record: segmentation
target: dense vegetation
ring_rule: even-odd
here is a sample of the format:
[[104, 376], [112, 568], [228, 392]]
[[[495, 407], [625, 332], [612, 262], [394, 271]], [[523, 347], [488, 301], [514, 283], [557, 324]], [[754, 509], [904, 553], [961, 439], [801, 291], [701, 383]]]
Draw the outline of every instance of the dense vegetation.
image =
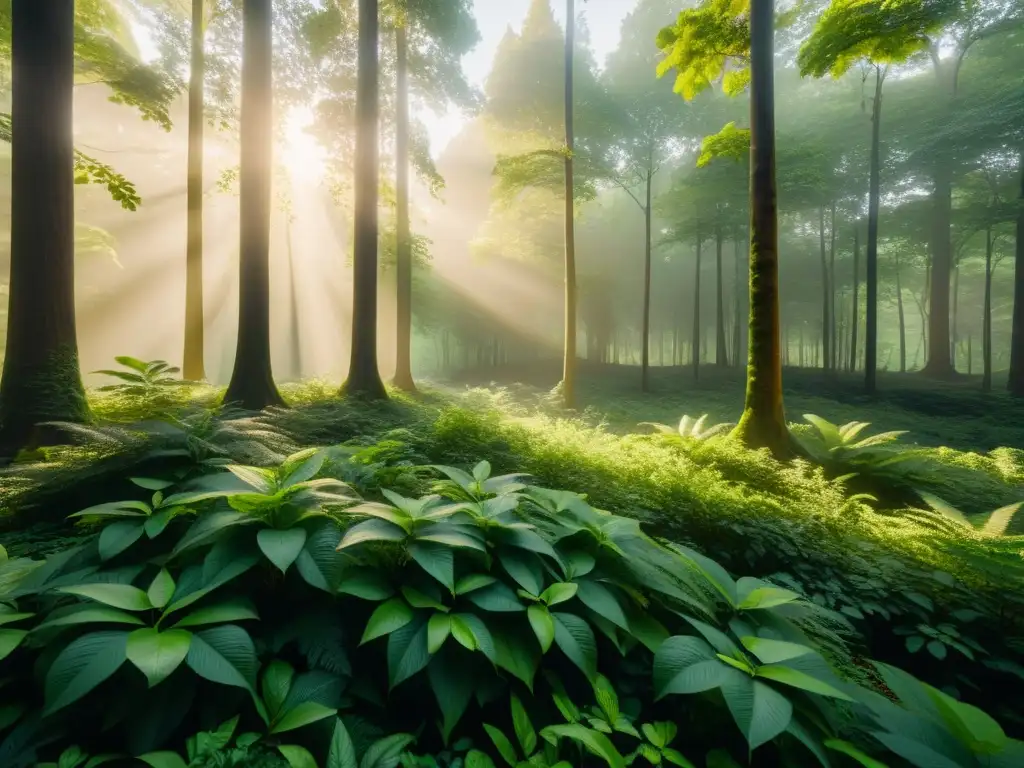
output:
[[[631, 0], [604, 66], [590, 46], [599, 3], [565, 3], [561, 27], [548, 0], [532, 0], [520, 31], [507, 30], [484, 82], [464, 59], [500, 13], [465, 0], [12, 0], [0, 4], [0, 68], [11, 97], [0, 117], [11, 175], [7, 335], [0, 398], [0, 767], [149, 766], [153, 768], [516, 768], [809, 766], [1013, 768], [1024, 764], [1024, 426], [1024, 58], [1024, 7], [1016, 0], [837, 0], [818, 2]], [[79, 350], [99, 335], [75, 290], [84, 251], [118, 252], [116, 235], [82, 223], [106, 206], [145, 217], [152, 175], [82, 141], [73, 106], [82, 86], [98, 86], [124, 119], [136, 112], [162, 132], [187, 123], [169, 199], [180, 199], [181, 257], [142, 277], [181, 272], [180, 312], [165, 311], [156, 285], [130, 284], [151, 305], [131, 323], [163, 349], [160, 324], [175, 318], [183, 365], [122, 355], [85, 387]], [[340, 297], [315, 304], [325, 273], [302, 285], [299, 251], [315, 266], [323, 230], [303, 230], [321, 192], [324, 209], [351, 222], [351, 283], [350, 362], [344, 384], [316, 378], [304, 350], [322, 345]], [[238, 191], [238, 323], [227, 365], [213, 365], [208, 263], [221, 219], [206, 160], [236, 139], [239, 165], [219, 168], [218, 193]], [[426, 141], [426, 109], [470, 111], [443, 153]], [[310, 176], [289, 121], [304, 110], [323, 166]], [[158, 249], [161, 230], [151, 217], [133, 230]], [[301, 321], [305, 301], [322, 313], [312, 334]]]

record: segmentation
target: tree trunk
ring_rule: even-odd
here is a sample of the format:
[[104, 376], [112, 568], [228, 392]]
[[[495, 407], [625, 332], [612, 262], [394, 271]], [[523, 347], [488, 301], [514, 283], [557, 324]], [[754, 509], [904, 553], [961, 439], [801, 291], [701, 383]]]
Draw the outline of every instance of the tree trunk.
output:
[[[865, 389], [868, 394], [875, 394], [877, 385], [878, 302], [877, 298], [878, 280], [878, 235], [880, 196], [880, 173], [881, 159], [880, 130], [884, 74], [882, 69], [876, 65], [875, 91], [872, 108], [872, 130], [870, 164], [866, 291], [865, 376]], [[901, 347], [901, 367], [903, 363], [903, 351]]]
[[1009, 392], [1016, 397], [1024, 397], [1024, 150], [1020, 156], [1021, 174], [1018, 213], [1016, 223], [1016, 235], [1014, 269], [1014, 294], [1008, 387]]
[[74, 174], [73, 170], [74, 0], [49, 0], [45, 2], [17, 1], [12, 8], [12, 108], [13, 130], [11, 156], [11, 247], [6, 354], [0, 386], [0, 456], [10, 457], [23, 447], [36, 445], [53, 438], [35, 425], [49, 421], [82, 422], [90, 416], [79, 369], [74, 302]]
[[831, 354], [829, 360], [829, 367], [833, 370], [839, 370], [839, 361], [837, 315], [837, 294], [835, 270], [836, 237], [835, 233], [836, 223], [836, 205], [833, 200], [830, 206], [830, 234], [829, 257], [829, 323], [830, 345]]
[[831, 350], [830, 318], [831, 314], [830, 289], [830, 281], [826, 253], [824, 206], [820, 205], [819, 212], [820, 264], [821, 268], [822, 292], [821, 340], [822, 344], [822, 367], [827, 370], [830, 368]]
[[852, 318], [850, 352], [850, 369], [853, 373], [857, 370], [858, 354], [859, 308], [859, 282], [860, 260], [860, 249], [859, 226], [855, 225], [854, 232], [853, 274], [852, 293]]
[[409, 133], [408, 32], [406, 19], [396, 28], [396, 116], [395, 129], [396, 175], [396, 274], [397, 296], [396, 370], [394, 378], [395, 386], [407, 392], [416, 391], [411, 369], [412, 304], [412, 252], [410, 230], [409, 195]]
[[701, 253], [702, 237], [698, 231], [696, 243], [695, 272], [694, 279], [694, 310], [692, 336], [693, 350], [692, 358], [693, 366], [693, 376], [695, 381], [699, 380], [699, 374], [701, 351], [701, 311], [700, 304], [701, 282]]
[[750, 448], [768, 447], [778, 459], [791, 455], [792, 448], [784, 416], [779, 333], [780, 319], [779, 306], [778, 251], [774, 105], [773, 0], [751, 0], [750, 25], [751, 30], [750, 145], [751, 196], [749, 357], [744, 411], [734, 433]]
[[575, 253], [573, 152], [574, 141], [573, 114], [574, 110], [573, 89], [575, 22], [575, 0], [566, 0], [565, 72], [564, 77], [565, 145], [566, 145], [564, 182], [565, 186], [565, 289], [564, 352], [562, 386], [562, 394], [565, 407], [570, 408], [575, 407], [576, 349], [576, 310], [577, 298]]
[[240, 172], [240, 286], [238, 335], [233, 373], [224, 398], [225, 403], [234, 403], [250, 411], [284, 404], [273, 380], [270, 347], [269, 248], [272, 152], [272, 17], [271, 0], [245, 0], [243, 7], [243, 26], [242, 98], [240, 132], [241, 153]]
[[649, 389], [649, 346], [651, 299], [652, 235], [652, 174], [649, 167], [646, 182], [646, 194], [644, 211], [645, 221], [644, 292], [643, 299], [642, 337], [642, 391], [646, 393]]
[[983, 355], [983, 378], [982, 387], [984, 392], [990, 392], [992, 388], [992, 266], [993, 242], [991, 226], [987, 226], [986, 231], [986, 243], [985, 266], [983, 312], [983, 329], [982, 333]]
[[952, 313], [951, 326], [950, 357], [952, 369], [956, 372], [957, 362], [957, 348], [959, 340], [958, 325], [958, 307], [959, 299], [960, 269], [959, 258], [953, 268], [952, 291]]
[[923, 373], [936, 377], [950, 377], [954, 372], [951, 355], [950, 304], [952, 261], [952, 251], [950, 239], [951, 211], [952, 170], [949, 158], [941, 155], [936, 161], [934, 173], [934, 188], [932, 196], [933, 212], [931, 239], [931, 281], [928, 311], [927, 358]]
[[191, 43], [191, 66], [188, 102], [187, 210], [186, 292], [185, 297], [185, 327], [182, 378], [196, 381], [205, 379], [204, 349], [203, 242], [203, 196], [204, 82], [205, 71], [204, 48], [205, 15], [204, 0], [192, 0]]
[[728, 355], [725, 317], [723, 275], [723, 262], [722, 257], [723, 241], [721, 227], [720, 225], [716, 227], [716, 276], [717, 280], [716, 319], [716, 366], [723, 367], [728, 366]]
[[743, 315], [742, 308], [742, 296], [746, 287], [742, 280], [742, 252], [738, 238], [734, 244], [734, 314], [733, 337], [733, 364], [739, 368], [743, 363], [743, 356], [741, 352]]
[[378, 49], [379, 18], [378, 13], [378, 0], [359, 0], [359, 23], [354, 180], [355, 192], [354, 221], [353, 302], [351, 353], [348, 378], [342, 392], [373, 400], [387, 399], [387, 394], [379, 373], [377, 357], [377, 276], [378, 267], [379, 103], [380, 99]]

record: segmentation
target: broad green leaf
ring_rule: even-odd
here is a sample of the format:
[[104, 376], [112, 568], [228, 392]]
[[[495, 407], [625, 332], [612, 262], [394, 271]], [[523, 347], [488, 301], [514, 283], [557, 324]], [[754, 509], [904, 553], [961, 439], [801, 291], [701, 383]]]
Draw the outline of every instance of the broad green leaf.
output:
[[541, 593], [540, 598], [544, 603], [550, 607], [569, 600], [573, 598], [577, 593], [578, 585], [574, 583], [554, 583]]
[[537, 736], [532, 724], [518, 696], [511, 694], [511, 711], [514, 731], [524, 755], [533, 755], [537, 745]]
[[175, 590], [175, 582], [169, 571], [165, 568], [161, 568], [151, 584], [147, 591], [147, 597], [154, 608], [161, 609], [165, 607], [169, 602]]
[[202, 607], [190, 613], [174, 624], [175, 628], [199, 626], [260, 618], [249, 601], [242, 598], [235, 598], [224, 602]]
[[298, 557], [306, 541], [307, 533], [305, 529], [300, 527], [296, 527], [282, 530], [269, 528], [261, 529], [257, 534], [257, 542], [264, 555], [284, 574]]
[[624, 759], [605, 734], [587, 728], [579, 724], [568, 724], [562, 725], [548, 726], [541, 731], [541, 735], [551, 743], [556, 743], [558, 738], [567, 738], [584, 746], [588, 751], [602, 759], [611, 768], [625, 768], [626, 764]]
[[29, 630], [9, 629], [0, 629], [0, 659], [3, 659], [10, 655], [21, 643], [29, 633]]
[[432, 609], [446, 614], [450, 609], [438, 600], [433, 598], [419, 590], [404, 585], [401, 589], [402, 594], [412, 608]]
[[195, 603], [251, 569], [259, 560], [259, 554], [251, 550], [240, 552], [233, 546], [225, 546], [220, 551], [216, 545], [207, 556], [202, 568], [200, 582], [204, 585], [197, 589], [193, 589], [194, 584], [188, 587], [184, 585], [185, 579], [183, 575], [179, 580], [178, 587], [170, 605], [165, 609], [164, 614], [169, 615]]
[[87, 598], [106, 605], [129, 611], [141, 611], [148, 610], [153, 607], [146, 593], [139, 588], [124, 584], [102, 583], [95, 583], [62, 588], [57, 591]]
[[275, 659], [268, 664], [263, 674], [261, 684], [261, 694], [267, 709], [267, 713], [272, 720], [278, 717], [291, 689], [294, 676], [294, 669], [291, 664], [279, 659]]
[[13, 612], [0, 612], [0, 626], [21, 621], [25, 619], [30, 618], [36, 615], [35, 613], [30, 613], [22, 612], [20, 613], [11, 611]]
[[440, 653], [431, 660], [427, 670], [430, 685], [442, 714], [441, 730], [443, 742], [447, 743], [452, 732], [462, 717], [472, 698], [476, 682], [475, 678], [467, 672], [463, 664], [453, 658], [452, 653]]
[[432, 655], [438, 652], [451, 632], [451, 617], [444, 613], [434, 613], [428, 621], [428, 652]]
[[721, 688], [724, 698], [733, 717], [752, 750], [773, 739], [785, 730], [791, 721], [793, 712], [792, 704], [786, 697], [769, 686], [740, 673], [731, 677]]
[[1007, 737], [998, 723], [984, 712], [976, 707], [956, 700], [939, 690], [926, 686], [927, 693], [937, 707], [942, 719], [960, 741], [970, 745], [972, 751], [984, 754], [997, 754], [1003, 750], [1007, 743]]
[[155, 491], [161, 491], [173, 485], [173, 481], [154, 478], [138, 477], [130, 477], [129, 480], [134, 484], [145, 489]]
[[596, 701], [608, 722], [614, 724], [619, 718], [620, 712], [618, 696], [610, 681], [604, 676], [599, 674], [594, 681], [593, 687]]
[[360, 763], [360, 768], [394, 768], [398, 766], [401, 754], [415, 741], [415, 737], [408, 734], [396, 734], [380, 739], [369, 746]]
[[500, 548], [498, 555], [498, 559], [505, 570], [524, 590], [535, 597], [540, 595], [543, 588], [543, 573], [540, 562], [535, 554], [515, 549]]
[[126, 651], [127, 659], [145, 675], [151, 688], [164, 680], [180, 666], [188, 653], [192, 640], [192, 633], [177, 628], [162, 632], [147, 627], [133, 631], [128, 637]]
[[387, 635], [407, 625], [413, 620], [414, 614], [412, 610], [401, 598], [395, 597], [383, 603], [376, 608], [367, 623], [360, 644], [364, 644], [382, 636]]
[[454, 553], [451, 547], [435, 542], [415, 541], [408, 545], [408, 552], [421, 568], [436, 579], [450, 591], [454, 593]]
[[402, 682], [416, 674], [426, 667], [431, 658], [427, 645], [427, 621], [419, 620], [408, 624], [391, 633], [388, 639], [387, 655], [389, 676], [389, 688], [393, 689]]
[[573, 614], [557, 612], [552, 614], [555, 624], [555, 642], [565, 655], [592, 681], [597, 673], [597, 650], [596, 641], [591, 629], [585, 620]]
[[98, 551], [102, 560], [110, 560], [127, 549], [142, 537], [144, 530], [144, 523], [140, 520], [125, 520], [107, 524], [102, 530], [98, 538]]
[[311, 753], [303, 747], [296, 745], [278, 745], [277, 748], [288, 764], [290, 768], [318, 768], [317, 762]]
[[462, 595], [492, 585], [496, 580], [494, 577], [486, 574], [470, 574], [456, 581], [455, 595]]
[[242, 688], [254, 693], [254, 682], [258, 665], [256, 652], [251, 639], [246, 631], [235, 625], [224, 625], [201, 631], [194, 635], [185, 661], [197, 675], [215, 683]]
[[351, 569], [345, 572], [338, 590], [340, 593], [347, 594], [364, 599], [374, 601], [381, 601], [392, 597], [395, 593], [394, 587], [390, 584], [384, 574], [374, 568], [363, 567]]
[[312, 701], [305, 701], [284, 713], [272, 726], [270, 730], [270, 734], [278, 734], [294, 730], [336, 715], [337, 710]]
[[911, 736], [893, 733], [876, 731], [871, 734], [893, 753], [907, 760], [913, 766], [927, 766], [927, 768], [962, 768], [962, 764], [940, 751], [943, 746], [926, 744]]
[[275, 482], [271, 471], [261, 468], [236, 465], [228, 465], [224, 467], [243, 482], [262, 494], [269, 495], [275, 492]]
[[516, 612], [525, 610], [525, 606], [520, 602], [511, 588], [499, 581], [494, 583], [489, 586], [473, 591], [466, 596], [469, 601], [485, 611], [500, 612]]
[[778, 663], [809, 654], [814, 653], [814, 649], [795, 643], [751, 636], [740, 637], [742, 645], [756, 656], [764, 664]]
[[532, 691], [534, 677], [541, 659], [538, 647], [534, 640], [532, 633], [502, 631], [494, 634], [493, 639], [496, 655], [494, 660], [497, 666], [505, 670], [519, 679]]
[[152, 768], [187, 768], [187, 764], [183, 758], [175, 752], [165, 751], [153, 752], [138, 756], [137, 759], [147, 764]]
[[496, 768], [495, 764], [487, 754], [477, 750], [471, 750], [466, 756], [464, 764], [465, 768]]
[[853, 701], [848, 695], [829, 684], [814, 677], [804, 672], [781, 665], [765, 665], [757, 668], [756, 676], [768, 679], [817, 694], [848, 701]]
[[839, 739], [828, 739], [823, 742], [825, 747], [849, 756], [864, 768], [889, 768], [885, 764], [872, 758], [854, 745], [847, 741]]
[[337, 548], [340, 551], [355, 546], [371, 542], [402, 541], [406, 539], [408, 535], [404, 529], [397, 525], [386, 520], [376, 519], [369, 519], [356, 524], [347, 530]]
[[474, 651], [478, 649], [478, 645], [477, 640], [470, 626], [466, 621], [464, 615], [455, 614], [450, 617], [449, 626], [451, 633], [455, 640], [470, 651]]
[[540, 605], [530, 605], [527, 610], [528, 618], [540, 645], [542, 653], [547, 653], [553, 643], [555, 636], [555, 628], [554, 621], [546, 606]]
[[800, 595], [796, 592], [771, 585], [758, 579], [743, 577], [737, 581], [738, 594], [740, 599], [737, 607], [742, 610], [766, 609], [793, 602], [800, 599]]
[[153, 539], [160, 535], [178, 512], [178, 508], [167, 508], [156, 511], [152, 516], [145, 519], [144, 524], [144, 530], [147, 537]]
[[672, 748], [664, 748], [662, 751], [662, 757], [668, 762], [681, 767], [682, 768], [697, 768], [695, 764], [690, 761], [680, 752]]
[[487, 460], [483, 460], [474, 466], [472, 474], [477, 483], [482, 483], [491, 475], [491, 465]]
[[315, 451], [311, 455], [296, 466], [291, 471], [281, 484], [284, 489], [307, 481], [313, 478], [321, 469], [326, 459], [326, 453], [312, 449]]
[[53, 662], [46, 674], [45, 683], [45, 714], [51, 714], [77, 701], [114, 674], [127, 659], [126, 650], [129, 632], [120, 631], [101, 631], [79, 637], [63, 649]]
[[653, 675], [655, 695], [658, 699], [670, 694], [689, 694], [698, 693], [720, 687], [732, 678], [732, 669], [719, 661], [713, 648], [700, 638], [692, 636], [673, 636], [664, 641], [654, 656]]
[[34, 628], [32, 632], [41, 632], [45, 630], [58, 627], [92, 623], [110, 623], [144, 625], [143, 620], [132, 614], [107, 606], [90, 603], [84, 603], [59, 610], [60, 614], [51, 614], [51, 618]]
[[344, 560], [337, 555], [341, 533], [337, 525], [332, 521], [325, 521], [309, 534], [295, 562], [296, 568], [306, 583], [315, 588], [332, 594], [338, 591], [344, 569]]
[[144, 502], [138, 501], [118, 501], [99, 504], [80, 511], [69, 516], [69, 518], [86, 517], [144, 517], [149, 515], [151, 511], [150, 506]]
[[325, 768], [358, 768], [354, 744], [340, 716], [336, 721], [332, 736]]
[[614, 593], [602, 584], [588, 580], [583, 580], [577, 583], [578, 589], [576, 595], [580, 600], [585, 605], [599, 615], [628, 632], [630, 628], [627, 617]]
[[516, 766], [518, 762], [515, 750], [510, 740], [497, 728], [488, 724], [484, 724], [484, 728], [493, 743], [501, 756], [509, 766]]

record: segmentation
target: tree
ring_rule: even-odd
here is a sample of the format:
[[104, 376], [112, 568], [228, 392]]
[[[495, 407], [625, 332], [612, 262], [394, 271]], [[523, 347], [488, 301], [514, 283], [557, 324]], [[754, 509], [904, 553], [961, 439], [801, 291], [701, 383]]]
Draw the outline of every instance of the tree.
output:
[[354, 256], [353, 316], [350, 365], [348, 378], [343, 387], [343, 392], [373, 400], [386, 399], [387, 394], [379, 373], [377, 359], [377, 283], [379, 143], [378, 139], [380, 90], [379, 85], [379, 15], [378, 0], [359, 0], [358, 72], [357, 77], [355, 161]]
[[1020, 185], [1016, 223], [1016, 234], [1014, 268], [1014, 291], [1011, 350], [1008, 383], [1008, 391], [1016, 397], [1024, 397], [1024, 149], [1020, 157]]
[[272, 143], [272, 0], [243, 0], [243, 38], [242, 77], [240, 195], [240, 280], [239, 321], [234, 368], [224, 399], [251, 411], [284, 404], [273, 380], [270, 349], [269, 240], [271, 195]]
[[[733, 434], [750, 448], [769, 448], [778, 459], [790, 456], [792, 449], [784, 414], [782, 387], [778, 269], [778, 226], [775, 169], [774, 69], [773, 54], [774, 20], [773, 0], [750, 0], [749, 5], [728, 0], [705, 0], [698, 8], [681, 12], [674, 26], [663, 29], [657, 43], [668, 54], [658, 69], [661, 74], [677, 69], [676, 90], [689, 99], [720, 76], [726, 93], [737, 93], [750, 85], [750, 303], [747, 381], [744, 411]], [[729, 60], [742, 62], [740, 66], [725, 72]]]
[[204, 57], [204, 37], [206, 22], [204, 0], [192, 0], [191, 31], [191, 61], [188, 106], [187, 234], [185, 316], [185, 326], [182, 377], [189, 380], [205, 379], [204, 352], [203, 243], [203, 155], [205, 62]]
[[395, 386], [410, 393], [416, 389], [411, 370], [412, 301], [412, 250], [409, 208], [409, 128], [408, 15], [396, 22], [396, 119], [395, 123], [396, 183], [396, 250], [397, 320], [396, 369], [394, 379]]
[[575, 43], [575, 0], [566, 0], [565, 63], [564, 81], [565, 87], [565, 148], [564, 152], [565, 186], [564, 196], [565, 212], [565, 252], [564, 269], [565, 307], [562, 391], [563, 404], [567, 408], [575, 408], [576, 398], [575, 390], [577, 331], [577, 296], [576, 273], [574, 188], [573, 166], [574, 134], [573, 72]]
[[51, 0], [45, 3], [14, 2], [12, 17], [12, 77], [13, 81], [11, 255], [11, 272], [6, 354], [0, 386], [0, 456], [12, 456], [19, 448], [46, 439], [36, 425], [49, 421], [82, 422], [90, 415], [79, 370], [74, 297], [74, 172], [73, 117], [75, 0]]

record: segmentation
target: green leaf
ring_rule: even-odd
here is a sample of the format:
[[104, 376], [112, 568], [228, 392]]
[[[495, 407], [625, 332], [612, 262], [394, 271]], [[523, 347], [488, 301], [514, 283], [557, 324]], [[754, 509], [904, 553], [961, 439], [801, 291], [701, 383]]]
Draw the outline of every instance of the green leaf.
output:
[[621, 605], [613, 592], [605, 586], [590, 580], [579, 581], [577, 595], [581, 602], [596, 613], [626, 631], [630, 631], [629, 621]]
[[336, 721], [328, 754], [326, 768], [358, 768], [354, 744], [340, 716]]
[[455, 588], [455, 595], [462, 595], [488, 586], [496, 582], [495, 577], [485, 574], [470, 574], [457, 581]]
[[175, 752], [165, 751], [153, 752], [138, 756], [137, 759], [147, 764], [152, 768], [188, 768], [187, 764], [183, 758]]
[[625, 768], [625, 760], [605, 734], [587, 728], [579, 724], [567, 724], [563, 725], [548, 726], [541, 731], [541, 735], [551, 743], [556, 743], [558, 738], [568, 738], [582, 745], [589, 751], [600, 758], [611, 768]]
[[336, 715], [337, 710], [312, 701], [307, 701], [299, 704], [285, 713], [270, 729], [270, 734], [278, 734], [294, 730]]
[[756, 656], [763, 663], [767, 664], [781, 662], [809, 654], [814, 653], [814, 649], [795, 643], [757, 637], [747, 636], [740, 638], [742, 645]]
[[518, 678], [532, 691], [534, 677], [541, 658], [532, 633], [502, 631], [493, 635], [496, 656], [494, 660], [496, 665]]
[[261, 686], [261, 694], [269, 715], [271, 719], [276, 719], [280, 713], [291, 689], [294, 676], [294, 667], [283, 660], [275, 659], [268, 664], [263, 674]]
[[476, 681], [474, 677], [466, 672], [464, 664], [454, 661], [452, 653], [441, 653], [433, 658], [428, 667], [427, 672], [431, 687], [442, 714], [441, 728], [443, 741], [447, 744], [452, 732], [465, 712], [472, 698]]
[[407, 602], [414, 608], [431, 609], [445, 613], [449, 612], [449, 608], [439, 601], [420, 591], [411, 587], [403, 586], [400, 591]]
[[792, 718], [793, 710], [791, 702], [783, 695], [767, 685], [740, 673], [732, 677], [721, 689], [729, 710], [752, 750], [773, 739], [786, 729]]
[[333, 521], [326, 521], [308, 535], [307, 539], [295, 562], [298, 572], [308, 585], [332, 594], [337, 592], [344, 570], [343, 558], [338, 557], [337, 553], [341, 536], [340, 529]]
[[514, 732], [521, 747], [524, 755], [532, 755], [536, 749], [537, 743], [536, 733], [530, 720], [518, 696], [511, 694], [511, 710]]
[[85, 635], [74, 640], [60, 652], [46, 673], [45, 684], [45, 715], [49, 715], [77, 701], [115, 673], [127, 659], [126, 652], [128, 633], [123, 631], [102, 631]]
[[696, 768], [695, 764], [690, 761], [678, 751], [672, 748], [664, 748], [662, 751], [663, 758], [667, 761], [682, 768]]
[[358, 545], [372, 542], [395, 541], [404, 541], [407, 537], [407, 533], [403, 528], [388, 521], [379, 519], [370, 519], [356, 524], [347, 530], [337, 547], [339, 551]]
[[137, 477], [129, 477], [130, 482], [144, 489], [155, 491], [161, 491], [173, 485], [173, 481], [164, 480], [155, 478]]
[[540, 599], [549, 607], [572, 599], [576, 594], [578, 589], [578, 585], [574, 583], [553, 583], [540, 595]]
[[454, 615], [450, 617], [449, 626], [451, 632], [456, 641], [469, 650], [474, 651], [478, 649], [477, 641], [471, 628], [462, 615]]
[[299, 527], [281, 530], [268, 528], [261, 529], [257, 534], [257, 543], [264, 554], [283, 574], [296, 561], [306, 542], [307, 534], [306, 529]]
[[848, 695], [829, 684], [799, 670], [780, 665], [760, 666], [755, 674], [759, 677], [768, 679], [820, 695], [850, 701], [854, 701]]
[[143, 525], [145, 533], [149, 539], [153, 539], [160, 535], [165, 529], [177, 512], [177, 508], [167, 508], [156, 511], [152, 516], [146, 518]]
[[147, 598], [154, 608], [161, 609], [165, 607], [169, 602], [174, 592], [176, 586], [174, 580], [169, 571], [165, 568], [161, 568], [147, 591]]
[[718, 688], [733, 678], [733, 670], [719, 661], [713, 648], [700, 638], [692, 636], [673, 636], [664, 641], [655, 654], [653, 666], [653, 676], [655, 695], [658, 700], [668, 694], [692, 694]]
[[618, 696], [610, 681], [605, 676], [598, 674], [595, 680], [593, 687], [596, 701], [608, 722], [614, 724], [619, 718], [620, 712]]
[[162, 633], [148, 627], [133, 631], [127, 638], [126, 654], [129, 661], [145, 675], [151, 688], [163, 681], [181, 665], [189, 651], [192, 640], [192, 633], [179, 629], [172, 629]]
[[116, 521], [105, 526], [100, 533], [98, 540], [98, 550], [101, 559], [105, 561], [113, 558], [124, 551], [141, 538], [144, 532], [144, 523], [140, 520]]
[[495, 612], [516, 612], [525, 610], [525, 606], [520, 602], [511, 588], [499, 581], [489, 586], [473, 591], [466, 596], [468, 600], [483, 610]]
[[415, 541], [408, 546], [409, 553], [421, 568], [436, 579], [450, 591], [454, 593], [454, 553], [451, 547], [440, 543], [423, 541]]
[[[314, 452], [294, 468], [281, 484], [281, 488], [287, 488], [307, 481], [313, 478], [321, 469], [327, 457], [325, 452], [312, 449]], [[288, 464], [293, 463], [289, 461]]]
[[737, 608], [741, 610], [767, 609], [799, 600], [800, 596], [798, 593], [768, 584], [758, 579], [753, 579], [749, 577], [745, 577], [738, 580], [737, 587], [740, 600]]
[[498, 554], [498, 558], [507, 573], [527, 592], [536, 597], [543, 590], [543, 575], [540, 563], [534, 553], [517, 550], [512, 550], [501, 548]]
[[465, 768], [496, 768], [495, 764], [488, 755], [478, 750], [471, 750], [466, 756], [464, 764]]
[[509, 766], [516, 766], [518, 762], [515, 749], [509, 739], [498, 729], [488, 724], [484, 724], [484, 728], [493, 743], [501, 756]]
[[236, 625], [224, 625], [201, 631], [194, 635], [185, 661], [197, 675], [213, 682], [230, 686], [239, 687], [254, 693], [254, 684], [258, 663], [255, 649], [249, 634]]
[[288, 764], [290, 768], [318, 768], [315, 758], [308, 750], [303, 747], [295, 745], [278, 745], [277, 748]]
[[864, 768], [889, 768], [885, 764], [872, 758], [854, 745], [847, 741], [839, 739], [828, 739], [823, 742], [825, 747], [849, 756]]
[[368, 621], [359, 645], [364, 644], [382, 636], [387, 635], [406, 626], [413, 620], [414, 614], [412, 610], [401, 598], [395, 597], [381, 604], [373, 613]]
[[0, 629], [0, 659], [3, 659], [10, 655], [21, 643], [29, 633], [28, 630], [8, 629]]
[[243, 598], [235, 598], [224, 602], [202, 607], [187, 615], [173, 625], [176, 628], [199, 626], [260, 618], [249, 601]]
[[597, 673], [597, 649], [595, 637], [590, 627], [585, 620], [573, 614], [557, 612], [552, 614], [555, 621], [555, 642], [565, 655], [592, 681]]
[[555, 636], [555, 628], [554, 621], [546, 606], [540, 605], [530, 605], [527, 610], [528, 618], [540, 645], [542, 653], [547, 653], [553, 643]]
[[389, 635], [387, 654], [389, 677], [389, 688], [393, 689], [402, 682], [416, 674], [426, 667], [431, 658], [427, 645], [427, 621], [419, 620], [408, 624], [393, 632]]
[[113, 623], [141, 625], [145, 624], [139, 617], [111, 607], [89, 603], [82, 603], [65, 609], [61, 609], [62, 613], [51, 618], [34, 628], [33, 632], [39, 632], [56, 627], [69, 626], [92, 623]]
[[364, 599], [374, 601], [381, 601], [392, 597], [395, 593], [394, 587], [388, 582], [384, 574], [374, 568], [354, 568], [345, 572], [338, 590], [340, 593], [347, 594]]
[[401, 754], [415, 741], [415, 737], [408, 734], [395, 734], [381, 739], [371, 744], [364, 754], [360, 764], [360, 768], [394, 768], [398, 765]]
[[428, 652], [432, 655], [436, 653], [440, 649], [451, 632], [452, 626], [451, 617], [444, 613], [436, 613], [430, 616], [428, 623]]
[[129, 585], [108, 583], [95, 583], [62, 588], [57, 591], [90, 599], [112, 607], [130, 611], [141, 611], [148, 610], [153, 607], [146, 593], [140, 589]]
[[21, 621], [25, 619], [30, 618], [36, 615], [35, 613], [29, 613], [21, 612], [23, 613], [9, 612], [0, 612], [0, 626]]

